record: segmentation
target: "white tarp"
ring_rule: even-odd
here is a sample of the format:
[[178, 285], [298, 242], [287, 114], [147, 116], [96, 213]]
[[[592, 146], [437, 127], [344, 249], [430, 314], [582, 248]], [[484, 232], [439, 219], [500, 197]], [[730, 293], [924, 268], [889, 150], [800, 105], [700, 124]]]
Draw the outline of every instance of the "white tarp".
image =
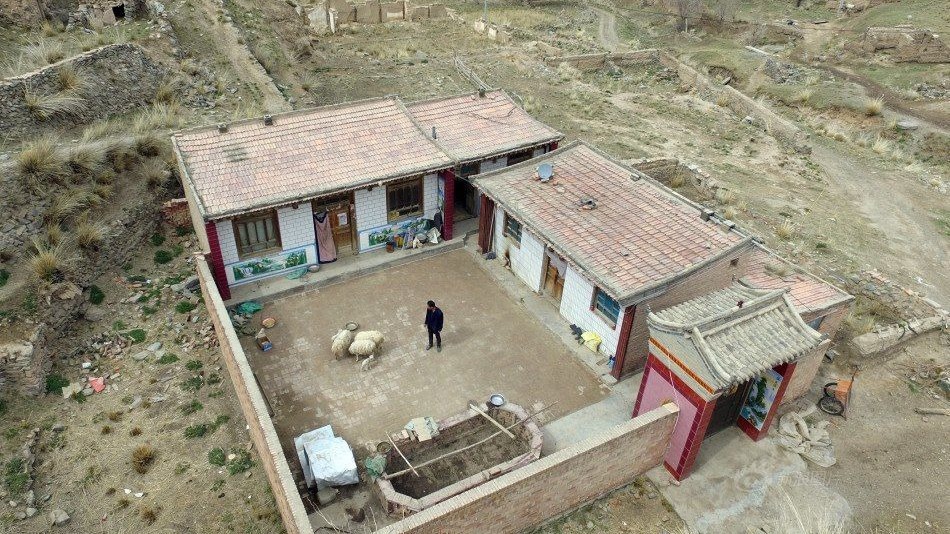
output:
[[306, 456], [314, 482], [318, 488], [354, 484], [359, 482], [357, 467], [353, 453], [350, 447], [343, 438], [337, 437], [318, 439], [307, 442], [304, 446]]
[[314, 484], [314, 479], [305, 451], [305, 445], [316, 440], [333, 438], [334, 436], [331, 426], [329, 425], [307, 432], [295, 438], [294, 442], [300, 464], [304, 473], [307, 486], [311, 488]]
[[779, 422], [778, 440], [780, 445], [786, 449], [799, 454], [806, 459], [822, 467], [829, 467], [837, 463], [830, 437], [826, 429], [830, 422], [822, 420], [810, 425], [805, 419], [815, 411], [815, 406], [811, 405], [801, 412], [790, 412], [782, 416]]

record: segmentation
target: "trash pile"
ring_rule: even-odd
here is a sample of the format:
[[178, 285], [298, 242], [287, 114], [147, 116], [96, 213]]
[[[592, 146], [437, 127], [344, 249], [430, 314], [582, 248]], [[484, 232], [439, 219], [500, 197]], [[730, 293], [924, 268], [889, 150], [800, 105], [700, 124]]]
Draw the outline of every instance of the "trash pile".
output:
[[829, 433], [826, 429], [830, 422], [823, 420], [812, 423], [805, 419], [817, 410], [815, 405], [811, 405], [799, 412], [790, 412], [781, 417], [779, 422], [778, 437], [779, 444], [785, 449], [799, 454], [804, 458], [822, 467], [829, 467], [837, 463]]

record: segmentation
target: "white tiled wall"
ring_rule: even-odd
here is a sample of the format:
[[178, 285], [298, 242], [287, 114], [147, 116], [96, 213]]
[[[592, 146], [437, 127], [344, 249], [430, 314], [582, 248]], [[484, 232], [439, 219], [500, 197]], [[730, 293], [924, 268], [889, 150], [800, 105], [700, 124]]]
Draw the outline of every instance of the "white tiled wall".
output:
[[566, 274], [560, 309], [561, 315], [584, 330], [596, 332], [603, 340], [599, 351], [606, 355], [615, 355], [624, 314], [625, 310], [622, 307], [615, 328], [611, 328], [607, 322], [590, 309], [594, 291], [594, 286], [585, 278], [578, 274], [573, 268], [568, 267]]
[[315, 243], [315, 231], [311, 206], [311, 202], [301, 202], [296, 209], [288, 207], [278, 209], [278, 218], [282, 248], [284, 250], [290, 250]]
[[507, 166], [507, 155], [502, 157], [493, 159], [489, 159], [481, 161], [480, 166], [479, 173], [485, 173], [494, 170], [503, 168]]
[[504, 211], [500, 208], [496, 208], [494, 240], [494, 249], [499, 258], [503, 258], [507, 250], [511, 261], [511, 269], [530, 288], [534, 291], [539, 291], [540, 289], [545, 247], [543, 243], [532, 235], [527, 229], [523, 228], [520, 246], [516, 246], [510, 239], [503, 235], [504, 229]]
[[423, 192], [424, 196], [423, 201], [424, 214], [426, 218], [432, 219], [438, 210], [438, 184], [439, 180], [437, 174], [432, 174], [424, 176], [423, 187]]
[[[388, 220], [386, 187], [373, 187], [372, 191], [365, 189], [356, 190], [354, 196], [357, 233], [362, 234], [369, 230], [376, 229], [389, 224]], [[423, 177], [423, 213], [424, 217], [431, 219], [438, 210], [438, 184], [439, 180], [437, 172]], [[360, 247], [364, 248], [365, 238], [360, 235]]]
[[[303, 247], [307, 247], [307, 263], [316, 263], [315, 237], [311, 206], [310, 202], [301, 202], [296, 209], [288, 207], [278, 209], [278, 221], [280, 232], [282, 250], [286, 251]], [[230, 219], [216, 222], [216, 226], [223, 262], [226, 267], [226, 273], [230, 284], [234, 284], [233, 271], [227, 266], [242, 261], [247, 261], [254, 258], [239, 258], [232, 222]]]

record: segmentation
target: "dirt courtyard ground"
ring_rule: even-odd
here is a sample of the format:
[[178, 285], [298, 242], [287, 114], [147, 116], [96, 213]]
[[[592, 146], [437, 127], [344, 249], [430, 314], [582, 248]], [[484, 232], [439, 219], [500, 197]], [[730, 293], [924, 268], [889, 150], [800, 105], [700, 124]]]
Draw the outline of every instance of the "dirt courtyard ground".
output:
[[[478, 267], [468, 251], [457, 250], [341, 283], [266, 303], [257, 318], [276, 316], [279, 325], [267, 332], [275, 347], [266, 353], [259, 350], [250, 337], [241, 341], [275, 414], [273, 418], [285, 450], [292, 450], [292, 437], [328, 423], [356, 449], [363, 445], [374, 445], [415, 417], [430, 416], [439, 419], [465, 410], [469, 400], [483, 401], [493, 392], [502, 392], [508, 399], [531, 410], [558, 401], [557, 405], [542, 414], [544, 423], [602, 399], [608, 392], [559, 339], [517, 304]], [[385, 336], [382, 353], [375, 368], [363, 373], [352, 358], [336, 362], [330, 351], [330, 337], [348, 321], [357, 321], [363, 329], [381, 330]], [[445, 312], [444, 351], [425, 350], [427, 340], [423, 322], [427, 299], [434, 299]]]

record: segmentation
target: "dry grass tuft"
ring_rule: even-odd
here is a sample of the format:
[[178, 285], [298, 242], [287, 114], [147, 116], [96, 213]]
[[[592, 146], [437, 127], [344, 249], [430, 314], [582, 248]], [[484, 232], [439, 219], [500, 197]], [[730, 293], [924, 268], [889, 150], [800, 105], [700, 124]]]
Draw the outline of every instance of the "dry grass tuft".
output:
[[24, 92], [24, 105], [33, 116], [41, 120], [47, 120], [56, 116], [73, 115], [77, 114], [85, 107], [86, 101], [85, 99], [72, 92], [62, 92], [46, 95], [42, 95], [29, 90]]
[[140, 427], [133, 427], [130, 431], [129, 433], [131, 437], [135, 437], [141, 435], [142, 431]]
[[141, 134], [135, 138], [134, 146], [137, 153], [145, 157], [157, 157], [163, 153], [165, 146], [162, 140], [154, 134]]
[[158, 508], [147, 505], [142, 505], [139, 510], [139, 514], [141, 519], [146, 525], [150, 525], [154, 524], [157, 520], [158, 514], [160, 510]]
[[[78, 246], [84, 249], [96, 249], [104, 239], [105, 233], [103, 227], [99, 225], [85, 220], [80, 221], [75, 230], [76, 241]], [[110, 418], [111, 421], [111, 413]]]
[[106, 159], [110, 164], [115, 172], [121, 172], [133, 170], [141, 164], [142, 158], [134, 148], [133, 146], [120, 141], [108, 148], [106, 152]]
[[715, 198], [716, 196], [717, 201], [724, 205], [730, 205], [735, 203], [737, 199], [736, 195], [733, 191], [726, 189], [719, 189], [716, 193]]
[[165, 103], [159, 102], [139, 114], [135, 119], [132, 126], [132, 130], [136, 133], [141, 134], [151, 133], [157, 130], [177, 127], [180, 123], [179, 118], [180, 106], [174, 101], [171, 103]]
[[32, 279], [37, 282], [55, 282], [62, 281], [72, 265], [74, 259], [67, 244], [63, 242], [51, 245], [34, 238], [33, 243], [36, 252], [27, 259]]
[[66, 157], [66, 162], [74, 178], [79, 178], [83, 181], [89, 180], [95, 176], [101, 167], [105, 159], [105, 150], [95, 145], [89, 144], [83, 144], [69, 150]]
[[71, 216], [81, 211], [90, 205], [89, 192], [81, 189], [72, 189], [66, 191], [55, 198], [44, 214], [44, 221], [49, 225], [56, 224], [66, 220]]
[[869, 99], [865, 101], [864, 107], [864, 111], [867, 116], [876, 116], [881, 114], [884, 108], [884, 104], [883, 97], [879, 97], [877, 98]]
[[172, 80], [166, 80], [157, 87], [154, 98], [154, 102], [168, 105], [177, 104], [177, 90], [175, 84]]
[[24, 57], [35, 65], [42, 66], [58, 62], [66, 57], [66, 51], [63, 43], [57, 40], [39, 40], [23, 48], [23, 53]]
[[725, 219], [731, 220], [735, 220], [739, 212], [735, 207], [731, 206], [727, 206], [723, 211], [723, 215]]
[[894, 143], [887, 139], [879, 136], [875, 138], [875, 139], [871, 145], [872, 150], [877, 154], [886, 156], [891, 153], [894, 147]]
[[670, 186], [673, 188], [678, 188], [683, 186], [687, 182], [685, 177], [682, 172], [678, 172], [674, 174], [670, 181]]
[[729, 96], [723, 91], [717, 95], [716, 104], [720, 107], [727, 107], [730, 102]]
[[154, 462], [157, 452], [155, 448], [149, 444], [144, 444], [136, 447], [133, 451], [131, 457], [131, 463], [134, 470], [140, 474], [145, 474]]
[[795, 229], [790, 219], [786, 219], [781, 225], [776, 228], [775, 232], [778, 237], [784, 240], [788, 240], [795, 235]]
[[802, 104], [808, 104], [814, 94], [813, 90], [809, 88], [805, 88], [798, 92], [793, 98], [794, 102]]
[[87, 80], [78, 73], [72, 66], [67, 65], [58, 69], [56, 77], [56, 83], [60, 92], [70, 92], [81, 91], [87, 87]]
[[157, 160], [150, 160], [141, 166], [139, 170], [142, 179], [148, 188], [153, 189], [161, 186], [165, 184], [170, 176], [167, 166], [163, 161]]
[[17, 168], [21, 177], [25, 183], [35, 190], [43, 190], [51, 183], [61, 184], [69, 173], [69, 169], [66, 160], [57, 148], [58, 140], [51, 136], [44, 136], [24, 145], [17, 157]]

